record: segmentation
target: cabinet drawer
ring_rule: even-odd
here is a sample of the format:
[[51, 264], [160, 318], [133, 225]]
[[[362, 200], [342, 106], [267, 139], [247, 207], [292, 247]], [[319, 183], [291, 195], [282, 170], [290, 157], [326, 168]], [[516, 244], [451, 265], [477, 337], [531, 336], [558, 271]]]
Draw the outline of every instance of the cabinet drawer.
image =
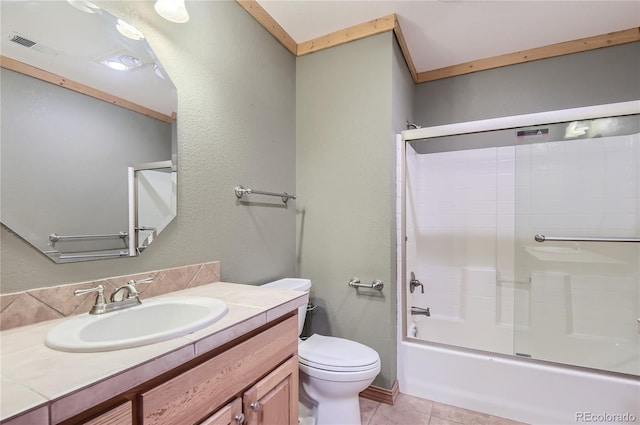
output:
[[297, 317], [294, 316], [233, 347], [217, 356], [170, 380], [140, 395], [141, 425], [182, 424], [193, 424], [210, 414], [225, 402], [233, 397], [275, 368], [278, 364], [297, 353]]
[[83, 425], [133, 425], [133, 420], [132, 405], [131, 401], [128, 401], [110, 410], [91, 420], [84, 422]]

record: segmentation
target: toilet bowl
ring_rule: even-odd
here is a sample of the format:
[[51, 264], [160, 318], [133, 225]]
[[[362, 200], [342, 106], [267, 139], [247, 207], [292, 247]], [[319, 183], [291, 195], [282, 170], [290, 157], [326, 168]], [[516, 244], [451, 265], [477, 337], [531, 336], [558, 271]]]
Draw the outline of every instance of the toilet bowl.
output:
[[[380, 371], [380, 358], [376, 351], [365, 345], [346, 339], [315, 334], [304, 341], [299, 340], [298, 348], [300, 379], [300, 399], [307, 409], [312, 406], [315, 413], [315, 425], [360, 425], [359, 393], [371, 384]], [[288, 278], [262, 285], [266, 287], [306, 291], [310, 289], [312, 282], [308, 279], [298, 279]], [[306, 310], [305, 306], [301, 306], [298, 313], [299, 334], [302, 332]]]

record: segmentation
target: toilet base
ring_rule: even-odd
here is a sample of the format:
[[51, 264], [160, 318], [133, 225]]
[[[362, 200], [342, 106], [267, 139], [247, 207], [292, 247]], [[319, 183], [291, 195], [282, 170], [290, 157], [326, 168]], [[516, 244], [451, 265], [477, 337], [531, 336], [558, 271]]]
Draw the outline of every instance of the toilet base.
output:
[[359, 400], [356, 396], [355, 398], [328, 400], [323, 400], [323, 402], [318, 404], [317, 411], [316, 425], [361, 425]]
[[361, 421], [359, 399], [341, 399], [334, 402], [325, 400], [319, 407], [315, 402], [311, 407], [303, 400], [305, 395], [301, 394], [301, 400], [299, 403], [299, 425], [361, 425]]
[[[302, 416], [308, 416], [313, 415], [315, 418], [315, 425], [361, 425], [359, 396], [359, 392], [367, 386], [373, 379], [358, 382], [338, 383], [338, 387], [332, 386], [325, 388], [317, 388], [322, 381], [315, 381], [315, 385], [310, 385], [310, 377], [301, 371], [300, 378], [299, 396], [300, 406], [300, 412]], [[345, 392], [345, 388], [351, 390]]]

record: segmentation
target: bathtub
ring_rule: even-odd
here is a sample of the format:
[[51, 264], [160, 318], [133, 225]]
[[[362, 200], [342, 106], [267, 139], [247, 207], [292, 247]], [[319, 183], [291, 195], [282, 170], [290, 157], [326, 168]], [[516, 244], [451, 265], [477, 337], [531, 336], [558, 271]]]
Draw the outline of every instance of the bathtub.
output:
[[552, 425], [586, 423], [640, 423], [640, 380], [636, 377], [603, 373], [586, 369], [557, 365], [513, 357], [483, 353], [409, 340], [400, 342], [398, 346], [398, 379], [401, 393], [436, 401], [531, 424], [547, 424]]
[[[396, 138], [397, 160], [396, 202], [397, 218], [397, 296], [398, 304], [397, 379], [402, 393], [474, 410], [531, 424], [630, 423], [640, 425], [640, 377], [626, 373], [640, 369], [634, 317], [624, 333], [617, 326], [611, 334], [617, 338], [624, 334], [632, 345], [615, 347], [610, 353], [601, 353], [618, 372], [608, 372], [432, 343], [404, 337], [413, 333], [406, 323], [416, 322], [419, 336], [433, 335], [437, 332], [451, 338], [446, 327], [437, 330], [419, 327], [428, 319], [409, 315], [409, 306], [431, 307], [431, 320], [438, 317], [435, 301], [439, 296], [441, 305], [467, 308], [461, 316], [469, 318], [470, 312], [490, 323], [491, 328], [477, 330], [472, 346], [478, 347], [484, 342], [497, 351], [509, 354], [513, 349], [513, 319], [515, 311], [537, 319], [548, 316], [542, 309], [540, 316], [533, 316], [529, 310], [516, 310], [515, 286], [501, 287], [503, 305], [495, 305], [495, 283], [500, 279], [505, 282], [515, 275], [516, 263], [514, 248], [516, 206], [507, 202], [515, 199], [515, 161], [511, 162], [511, 151], [501, 146], [494, 156], [495, 168], [472, 168], [473, 162], [452, 161], [448, 166], [455, 174], [432, 175], [435, 184], [428, 187], [438, 194], [437, 202], [430, 204], [433, 221], [426, 224], [415, 219], [416, 209], [428, 205], [425, 187], [415, 184], [425, 179], [424, 170], [436, 170], [444, 164], [439, 161], [430, 163], [433, 168], [420, 168], [421, 172], [410, 175], [418, 154], [407, 142], [470, 133], [477, 133], [543, 124], [624, 115], [613, 110], [620, 108], [627, 111], [625, 115], [638, 113], [638, 101], [532, 114], [408, 130]], [[482, 260], [470, 259], [469, 266], [454, 254], [440, 263], [435, 256], [424, 262], [425, 251], [419, 251], [418, 246], [441, 248], [422, 238], [421, 229], [429, 229], [437, 238], [434, 243], [444, 240], [441, 229], [472, 230], [485, 236], [451, 245], [451, 250], [459, 246], [472, 252], [482, 252]], [[463, 198], [464, 202], [449, 196], [458, 189], [455, 184], [444, 190], [440, 182], [459, 177], [460, 170], [470, 170], [468, 178], [478, 178], [479, 193], [486, 193], [487, 203], [477, 203], [479, 221], [457, 222], [448, 219], [464, 211], [459, 205], [475, 205], [476, 197]], [[572, 305], [567, 300], [561, 305], [556, 298], [543, 298], [559, 288], [552, 283], [565, 278], [553, 274], [536, 284], [535, 301], [550, 300], [549, 306]], [[587, 342], [575, 344], [577, 352], [566, 352], [566, 361], [581, 358], [593, 362], [587, 365], [602, 364]], [[462, 304], [463, 286], [471, 281], [481, 282], [474, 288], [484, 292], [473, 293], [475, 303]], [[413, 270], [425, 285], [413, 293], [409, 293], [409, 275]], [[453, 286], [434, 293], [435, 286], [428, 288], [426, 279], [453, 282]], [[541, 261], [549, 261], [549, 249], [541, 250], [537, 244], [529, 254]], [[558, 333], [567, 322], [547, 322], [550, 332]], [[617, 318], [618, 302], [611, 302], [612, 310], [601, 315]], [[597, 258], [582, 252], [580, 261], [591, 262]], [[553, 310], [556, 317], [567, 318], [570, 313]], [[635, 298], [628, 298], [630, 308], [635, 308]], [[499, 319], [495, 312], [504, 313], [507, 320]], [[603, 301], [594, 294], [594, 306]], [[457, 313], [451, 308], [447, 315], [455, 318]], [[452, 272], [450, 264], [463, 265]], [[492, 246], [485, 245], [487, 240], [497, 241]], [[487, 167], [485, 158], [478, 164]], [[486, 252], [495, 252], [495, 257], [489, 257]], [[530, 290], [526, 299], [530, 304]], [[537, 350], [549, 348], [536, 346]]]

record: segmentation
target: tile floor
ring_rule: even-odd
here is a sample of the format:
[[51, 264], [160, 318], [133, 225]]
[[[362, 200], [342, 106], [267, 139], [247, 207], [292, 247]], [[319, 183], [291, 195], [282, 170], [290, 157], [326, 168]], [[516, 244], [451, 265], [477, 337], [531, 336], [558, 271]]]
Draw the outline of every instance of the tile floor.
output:
[[399, 393], [396, 403], [392, 406], [366, 399], [360, 398], [362, 425], [524, 425], [522, 423], [444, 404]]

